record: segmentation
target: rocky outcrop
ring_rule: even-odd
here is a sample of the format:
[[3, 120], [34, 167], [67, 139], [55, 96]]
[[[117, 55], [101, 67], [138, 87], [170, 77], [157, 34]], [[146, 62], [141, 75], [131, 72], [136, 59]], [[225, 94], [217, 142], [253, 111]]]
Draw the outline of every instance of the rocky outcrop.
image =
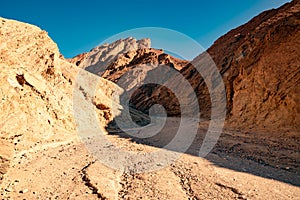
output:
[[5, 140], [7, 144], [12, 144], [10, 151], [20, 151], [53, 140], [57, 141], [66, 139], [71, 132], [75, 131], [75, 124], [72, 117], [72, 100], [70, 97], [72, 90], [69, 80], [65, 79], [60, 68], [61, 65], [71, 65], [60, 58], [60, 54], [56, 45], [48, 36], [46, 32], [32, 25], [22, 23], [1, 18], [0, 21], [0, 44], [1, 88], [1, 102], [0, 106], [1, 112], [1, 137]]
[[[207, 51], [214, 61], [220, 72], [223, 78], [226, 90], [227, 102], [227, 124], [234, 127], [239, 127], [244, 129], [253, 128], [262, 128], [268, 130], [281, 128], [294, 129], [299, 130], [300, 118], [300, 107], [298, 103], [300, 98], [299, 89], [300, 91], [300, 62], [299, 57], [300, 31], [299, 27], [300, 5], [299, 1], [294, 1], [279, 8], [264, 12], [251, 20], [246, 24], [235, 29], [229, 32], [216, 41]], [[197, 57], [189, 64], [179, 71], [191, 84], [197, 94], [202, 117], [210, 118], [211, 106], [211, 101], [207, 86], [202, 77], [195, 69], [193, 65], [202, 65], [207, 57], [203, 54]], [[173, 115], [179, 115], [180, 113], [178, 102], [176, 98], [169, 98], [168, 92], [164, 91], [163, 86], [139, 91], [132, 98], [132, 103], [135, 108], [145, 111], [154, 104], [158, 102], [164, 105], [174, 105], [171, 109]], [[180, 85], [175, 80], [172, 84]]]
[[[226, 89], [227, 97], [227, 110], [230, 124], [244, 128], [282, 128], [295, 129], [299, 130], [300, 118], [300, 107], [299, 103], [300, 97], [300, 50], [300, 1], [297, 0], [287, 4], [278, 9], [266, 11], [254, 18], [246, 24], [235, 29], [229, 32], [216, 41], [207, 51], [211, 56], [222, 74]], [[197, 77], [190, 77], [191, 81]], [[185, 69], [186, 74], [190, 69]], [[201, 90], [202, 86], [196, 86]]]
[[[181, 69], [189, 62], [187, 61], [178, 59], [167, 54], [162, 50], [150, 48], [150, 39], [145, 38], [145, 39], [138, 40], [131, 38], [121, 39], [111, 44], [105, 44], [92, 49], [90, 52], [81, 54], [69, 60], [72, 63], [74, 63], [78, 66], [113, 82], [118, 83], [123, 89], [128, 90], [137, 85], [143, 83], [149, 71], [152, 71], [159, 66], [168, 67], [177, 70]], [[121, 82], [118, 81], [122, 78]]]
[[[2, 199], [117, 199], [138, 199], [142, 198], [151, 199], [195, 199], [200, 198], [232, 199], [236, 198], [243, 199], [283, 199], [287, 197], [295, 200], [299, 194], [299, 177], [297, 173], [299, 166], [297, 162], [298, 132], [283, 132], [279, 135], [269, 134], [242, 133], [237, 131], [223, 133], [221, 140], [225, 140], [220, 147], [216, 146], [216, 152], [205, 159], [194, 156], [197, 149], [193, 148], [170, 166], [163, 166], [158, 162], [149, 161], [163, 168], [159, 171], [137, 174], [116, 171], [98, 162], [78, 139], [74, 117], [74, 112], [91, 108], [98, 116], [101, 127], [115, 117], [112, 108], [122, 109], [117, 101], [111, 102], [123, 91], [117, 85], [78, 68], [65, 60], [60, 54], [55, 43], [50, 39], [46, 32], [34, 26], [16, 21], [0, 18], [0, 65], [1, 69], [0, 106], [0, 174], [1, 180], [0, 195]], [[182, 68], [173, 59], [159, 50], [145, 49], [140, 51], [134, 52], [134, 56], [127, 58], [120, 55], [118, 63], [110, 66], [113, 73], [105, 70], [106, 78], [117, 82], [129, 72], [135, 69], [150, 57], [150, 62], [164, 64], [165, 70]], [[105, 136], [113, 143], [97, 150], [111, 149], [115, 146], [132, 153], [146, 154], [161, 149], [151, 146], [113, 135]], [[269, 43], [270, 48], [263, 46], [262, 51], [274, 56], [277, 55], [271, 49], [277, 47], [290, 53], [296, 54], [298, 50], [292, 47], [285, 49], [275, 41], [286, 44], [291, 38], [298, 42], [293, 28], [285, 36], [287, 40], [280, 38]], [[199, 96], [204, 103], [207, 96], [202, 88], [201, 76], [198, 80], [190, 65], [180, 70], [197, 90], [204, 94]], [[164, 143], [180, 123], [180, 119], [170, 118], [170, 122], [161, 133], [156, 141]], [[286, 78], [286, 82], [279, 78], [281, 82], [276, 88], [285, 88], [288, 83], [296, 87], [299, 79], [299, 73], [295, 73], [293, 78]], [[89, 107], [74, 109], [74, 95], [86, 102]], [[299, 67], [297, 56], [282, 59], [283, 66], [289, 61], [292, 70], [295, 62]], [[282, 101], [287, 99], [294, 100], [296, 88], [285, 91], [287, 95]], [[106, 154], [108, 161], [116, 159], [117, 154]], [[147, 94], [153, 94], [162, 87], [155, 86]], [[286, 23], [292, 26], [296, 21], [287, 17]], [[173, 99], [164, 99], [168, 105], [172, 105]], [[204, 133], [205, 121], [198, 130]], [[264, 67], [261, 56], [257, 64]], [[233, 106], [230, 112], [234, 113], [235, 98], [233, 98]], [[78, 81], [79, 72], [84, 83]], [[89, 89], [96, 86], [96, 94]], [[256, 69], [251, 65], [250, 75]], [[294, 105], [287, 102], [287, 106], [292, 109]], [[140, 112], [131, 112], [141, 118]], [[264, 62], [279, 63], [274, 61], [269, 59]], [[275, 90], [272, 100], [280, 90]], [[239, 157], [230, 156], [231, 151]], [[234, 65], [230, 63], [228, 70], [223, 75]], [[157, 68], [146, 72], [155, 72]], [[237, 92], [236, 83], [233, 88]], [[297, 111], [289, 116], [297, 115]], [[141, 99], [140, 103], [147, 102]], [[245, 87], [247, 92], [252, 92]], [[283, 115], [283, 120], [288, 119]], [[163, 77], [168, 81], [168, 77]]]
[[90, 52], [81, 54], [71, 59], [70, 58], [70, 62], [75, 64], [80, 67], [90, 72], [98, 75], [102, 75], [105, 70], [109, 64], [110, 64], [117, 59], [119, 55], [121, 55], [130, 51], [133, 51], [139, 49], [150, 48], [150, 39], [146, 38], [145, 39], [137, 40], [134, 38], [130, 37], [128, 38], [119, 40], [110, 44], [104, 44], [96, 47], [91, 50]]
[[[1, 137], [0, 166], [0, 176], [6, 173], [13, 155], [48, 143], [69, 141], [78, 138], [76, 130], [76, 126], [74, 118], [73, 97], [74, 88], [81, 87], [83, 96], [85, 87], [76, 83], [76, 77], [79, 72], [79, 68], [65, 60], [60, 54], [56, 44], [51, 40], [46, 32], [35, 26], [11, 20], [0, 18], [0, 65], [1, 69], [0, 78], [1, 83], [0, 94], [1, 103], [0, 104], [1, 113], [0, 132]], [[95, 94], [88, 99], [95, 109], [99, 117], [102, 126], [114, 117], [111, 112], [112, 100], [112, 90], [118, 91], [118, 87], [110, 81], [98, 78], [100, 87]]]
[[[177, 99], [172, 92], [166, 88], [162, 88], [154, 94], [150, 91], [156, 91], [159, 85], [151, 84], [143, 85], [146, 81], [154, 81], [152, 79], [162, 79], [158, 82], [166, 82], [170, 77], [165, 74], [171, 74], [172, 71], [178, 71], [184, 68], [190, 61], [181, 60], [165, 53], [164, 51], [151, 48], [143, 48], [146, 47], [150, 47], [150, 40], [148, 39], [138, 40], [137, 44], [132, 42], [137, 40], [132, 38], [128, 38], [123, 40], [119, 40], [109, 45], [104, 45], [94, 48], [91, 52], [79, 55], [70, 60], [71, 62], [80, 63], [79, 66], [88, 70], [93, 68], [92, 72], [99, 75], [104, 78], [118, 84], [121, 87], [125, 90], [130, 92], [131, 90], [135, 91], [130, 101], [133, 109], [138, 109], [148, 114], [149, 107], [157, 102], [166, 102], [162, 105], [166, 106], [167, 114], [172, 115], [178, 111], [179, 102], [168, 104], [173, 101], [169, 99]], [[95, 65], [91, 64], [91, 62], [85, 62], [93, 59], [94, 55], [103, 55], [105, 51], [105, 55], [110, 55], [108, 59], [101, 57]], [[125, 48], [118, 48], [122, 50], [115, 53], [115, 50], [119, 45], [127, 47]], [[145, 41], [144, 45], [140, 45], [141, 41]], [[140, 89], [138, 85], [142, 85]]]

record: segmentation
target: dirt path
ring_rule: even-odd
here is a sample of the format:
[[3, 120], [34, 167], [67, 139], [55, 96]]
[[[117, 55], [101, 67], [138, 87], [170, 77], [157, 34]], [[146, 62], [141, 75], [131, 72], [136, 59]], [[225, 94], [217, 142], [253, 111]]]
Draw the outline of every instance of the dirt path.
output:
[[[46, 144], [48, 145], [31, 151], [16, 153], [10, 169], [5, 175], [1, 185], [1, 199], [8, 199], [299, 199], [300, 194], [299, 181], [299, 175], [295, 169], [291, 171], [257, 162], [254, 160], [225, 151], [228, 147], [221, 152], [221, 146], [229, 143], [224, 142], [205, 158], [194, 156], [191, 152], [184, 154], [175, 162], [157, 171], [139, 174], [126, 173], [114, 170], [104, 165], [89, 153], [83, 144], [74, 140], [73, 142]], [[160, 148], [135, 142], [128, 138], [124, 138], [114, 135], [108, 135], [107, 138], [115, 144], [127, 151], [133, 151], [146, 152], [150, 150], [156, 150]], [[231, 145], [234, 141], [232, 137], [227, 137]], [[243, 147], [246, 153], [247, 148]]]

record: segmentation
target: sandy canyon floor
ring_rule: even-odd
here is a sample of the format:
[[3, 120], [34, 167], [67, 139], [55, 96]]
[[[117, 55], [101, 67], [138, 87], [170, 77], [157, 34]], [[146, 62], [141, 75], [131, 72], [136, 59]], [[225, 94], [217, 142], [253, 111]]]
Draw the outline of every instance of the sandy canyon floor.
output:
[[[2, 181], [1, 194], [1, 199], [141, 199], [299, 199], [300, 194], [299, 157], [297, 150], [299, 146], [299, 136], [293, 133], [287, 133], [279, 135], [247, 132], [234, 132], [226, 129], [212, 152], [206, 158], [201, 158], [195, 155], [200, 142], [203, 137], [208, 122], [201, 122], [197, 137], [188, 151], [172, 164], [164, 167], [158, 171], [137, 174], [118, 171], [106, 166], [98, 159], [91, 155], [84, 144], [75, 136], [68, 141], [52, 143], [35, 147], [27, 151], [22, 151], [15, 154], [10, 169]], [[157, 151], [164, 141], [156, 142], [139, 141], [124, 137], [116, 131], [106, 136], [113, 144], [127, 151], [141, 152]], [[170, 118], [161, 133], [168, 136], [178, 124], [179, 118]], [[257, 137], [263, 138], [257, 141]]]

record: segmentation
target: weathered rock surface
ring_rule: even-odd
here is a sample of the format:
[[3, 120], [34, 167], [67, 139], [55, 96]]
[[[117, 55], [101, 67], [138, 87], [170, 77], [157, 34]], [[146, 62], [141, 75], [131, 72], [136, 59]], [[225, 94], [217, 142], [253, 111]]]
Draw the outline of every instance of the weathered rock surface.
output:
[[[245, 24], [229, 32], [216, 41], [207, 51], [217, 66], [223, 78], [226, 90], [227, 102], [227, 124], [231, 126], [246, 129], [252, 128], [257, 129], [261, 128], [267, 130], [279, 129], [299, 130], [300, 118], [300, 107], [299, 103], [300, 95], [300, 51], [300, 30], [299, 25], [300, 5], [299, 1], [294, 1], [279, 8], [264, 12]], [[202, 54], [196, 58], [189, 64], [180, 71], [183, 75], [191, 84], [197, 94], [202, 117], [210, 118], [211, 110], [211, 99], [207, 86], [202, 77], [195, 69], [194, 65], [206, 65], [206, 55]], [[145, 112], [155, 103], [160, 103], [168, 106], [173, 105], [171, 110], [173, 115], [180, 115], [180, 107], [176, 98], [170, 98], [169, 92], [165, 91], [163, 87], [145, 88], [137, 92], [132, 98], [132, 103], [134, 107]], [[173, 85], [181, 86], [174, 77]], [[167, 81], [172, 82], [172, 78]]]
[[300, 97], [300, 20], [300, 1], [296, 0], [279, 8], [264, 12], [251, 20], [246, 24], [231, 31], [216, 41], [207, 51], [212, 57], [221, 72], [226, 87], [228, 112], [230, 124], [244, 128], [267, 127], [272, 129], [275, 128], [300, 129], [300, 107], [299, 103]]
[[[150, 48], [150, 39], [144, 39], [133, 43], [136, 39], [128, 38], [123, 40], [119, 40], [109, 45], [104, 45], [94, 48], [91, 52], [79, 55], [70, 60], [71, 62], [76, 63], [81, 67], [88, 70], [92, 68], [94, 69], [90, 72], [97, 74], [106, 79], [116, 83], [125, 90], [130, 92], [135, 91], [131, 99], [132, 107], [147, 113], [150, 105], [152, 105], [160, 100], [158, 96], [165, 98], [160, 102], [166, 102], [168, 103], [163, 104], [166, 108], [168, 114], [171, 115], [177, 113], [179, 104], [177, 100], [175, 103], [169, 104], [168, 102], [172, 102], [176, 99], [173, 93], [166, 88], [162, 88], [154, 94], [150, 91], [156, 91], [159, 85], [155, 84], [142, 85], [147, 81], [151, 82], [160, 79], [159, 82], [164, 83], [170, 78], [169, 76], [175, 71], [177, 72], [187, 65], [189, 62], [185, 60], [181, 60], [167, 54], [162, 50], [158, 50]], [[90, 62], [95, 56], [100, 58], [95, 65]], [[121, 51], [117, 52], [114, 50], [120, 45], [122, 46]], [[102, 58], [101, 56], [105, 51], [105, 55], [111, 55], [107, 58]], [[140, 41], [149, 41], [144, 45], [140, 45]], [[139, 85], [143, 86], [141, 88], [137, 87]], [[124, 45], [126, 48], [122, 49]], [[161, 96], [160, 94], [167, 94]]]
[[[100, 128], [115, 117], [111, 111], [115, 108], [121, 110], [114, 98], [115, 93], [122, 93], [122, 89], [113, 83], [83, 71], [63, 59], [54, 43], [45, 32], [35, 26], [11, 20], [0, 18], [0, 82], [1, 113], [0, 132], [0, 169], [1, 181], [0, 194], [2, 199], [140, 199], [210, 199], [297, 199], [300, 195], [299, 184], [299, 134], [290, 130], [276, 134], [265, 134], [261, 132], [242, 132], [234, 130], [222, 134], [221, 141], [206, 159], [197, 157], [197, 144], [202, 141], [195, 141], [196, 145], [191, 147], [189, 151], [171, 165], [155, 172], [134, 174], [117, 171], [101, 164], [101, 159], [93, 157], [79, 140], [76, 129], [78, 121], [74, 120], [74, 88], [78, 92], [75, 97], [88, 103], [98, 116]], [[256, 41], [260, 46], [258, 55], [266, 53], [256, 61], [262, 67], [268, 62], [282, 65], [277, 59], [269, 59], [268, 54], [281, 60], [284, 67], [287, 62], [290, 68], [279, 72], [283, 74], [290, 69], [295, 70], [294, 62], [298, 65], [297, 49], [292, 46], [285, 49], [284, 44], [292, 45], [289, 39], [298, 41], [293, 28], [286, 30], [289, 26], [293, 27], [299, 17], [294, 11], [298, 9], [295, 1], [272, 14], [278, 17], [283, 15], [282, 26], [277, 26], [278, 19], [274, 20], [274, 29], [283, 34], [285, 39], [274, 34], [269, 43]], [[184, 64], [175, 65], [181, 61], [173, 61], [161, 51], [145, 48], [139, 51], [128, 51], [133, 57], [120, 54], [112, 63], [111, 68], [115, 72], [103, 71], [108, 79], [117, 82], [128, 72], [133, 70], [150, 57], [150, 62], [168, 64], [173, 63], [176, 70], [180, 69]], [[157, 142], [147, 145], [114, 135], [105, 136], [114, 144], [105, 148], [116, 146], [127, 151], [143, 153], [159, 150], [181, 122], [179, 118], [169, 118], [170, 125], [162, 131]], [[283, 100], [288, 108], [294, 109], [292, 102], [296, 99], [297, 95], [295, 86], [299, 83], [299, 70], [294, 75], [296, 82], [293, 82], [294, 78], [288, 79], [290, 88], [282, 81], [277, 88], [289, 89], [289, 91], [277, 90], [265, 102], [275, 99], [278, 91], [288, 94]], [[201, 77], [197, 78], [189, 66], [180, 70], [185, 75], [200, 94], [200, 102], [209, 104], [205, 90], [202, 90]], [[238, 91], [243, 89], [252, 94], [250, 89], [241, 88], [237, 79], [232, 79], [237, 96], [233, 95], [230, 121], [234, 121], [236, 99], [239, 99]], [[258, 68], [251, 65], [250, 76], [244, 68], [245, 81], [255, 79], [254, 72]], [[223, 73], [223, 77], [231, 77], [234, 71], [230, 71], [231, 67], [238, 66], [231, 63], [227, 71]], [[287, 58], [278, 58], [276, 48], [286, 51]], [[95, 80], [99, 81], [95, 95], [90, 89], [95, 84]], [[283, 114], [283, 120], [298, 114], [297, 110], [290, 115]], [[80, 72], [85, 84], [79, 84], [77, 79]], [[202, 138], [205, 133], [205, 128], [197, 130]], [[257, 34], [265, 37], [265, 32], [258, 28]], [[270, 104], [265, 103], [259, 111], [258, 115]], [[249, 52], [241, 61], [252, 58]], [[274, 120], [274, 126], [287, 127], [281, 124]], [[244, 114], [250, 120], [257, 120], [249, 114]], [[173, 99], [169, 98], [167, 104], [172, 106]], [[291, 120], [290, 128], [294, 128], [295, 121]], [[276, 78], [280, 75], [274, 68], [270, 68], [275, 72]], [[267, 118], [263, 125], [267, 125], [271, 122]], [[213, 58], [217, 58], [217, 50], [214, 51]], [[116, 155], [107, 155], [110, 160]], [[273, 112], [278, 114], [277, 106]], [[245, 100], [248, 106], [251, 100]], [[152, 105], [140, 101], [144, 105]], [[293, 53], [290, 58], [288, 52]], [[215, 61], [220, 68], [219, 61]], [[138, 118], [141, 114], [136, 112]], [[176, 107], [170, 109], [176, 111]], [[266, 47], [264, 43], [271, 46]]]
[[0, 41], [1, 89], [1, 136], [7, 144], [12, 144], [12, 150], [16, 152], [29, 149], [42, 143], [46, 143], [50, 141], [57, 141], [66, 140], [69, 136], [71, 132], [75, 131], [75, 124], [72, 115], [72, 102], [70, 96], [72, 89], [69, 80], [65, 79], [61, 71], [60, 65], [71, 65], [61, 59], [56, 45], [48, 36], [46, 32], [34, 26], [14, 21], [1, 18], [0, 33]]
[[87, 70], [88, 71], [95, 74], [102, 75], [105, 70], [109, 64], [110, 64], [114, 61], [121, 55], [130, 51], [133, 51], [139, 49], [150, 48], [150, 39], [144, 38], [146, 39], [137, 40], [134, 38], [130, 37], [125, 39], [121, 39], [113, 43], [109, 44], [104, 44], [96, 47], [90, 51], [91, 52], [81, 54], [71, 59], [70, 58], [70, 62], [75, 64], [80, 67]]
[[[226, 90], [227, 101], [227, 125], [244, 129], [263, 128], [270, 130], [279, 128], [284, 129], [299, 130], [300, 118], [299, 92], [300, 88], [300, 62], [299, 57], [300, 41], [299, 22], [300, 8], [299, 1], [294, 1], [279, 8], [264, 12], [243, 25], [229, 32], [216, 41], [207, 51], [217, 66], [223, 78]], [[158, 50], [150, 49], [141, 49], [124, 53], [120, 51], [117, 58], [108, 60], [100, 68], [89, 62], [80, 64], [86, 68], [96, 67], [102, 72], [101, 76], [122, 86], [126, 85], [128, 89], [143, 82], [150, 73], [155, 73], [156, 66], [160, 64], [167, 65], [179, 71], [189, 81], [198, 97], [201, 116], [205, 118], [210, 118], [211, 110], [211, 98], [206, 84], [200, 74], [194, 69], [193, 65], [205, 65], [206, 55], [200, 55], [190, 63], [176, 59]], [[156, 85], [147, 85], [138, 89], [131, 98], [131, 106], [146, 113], [152, 105], [158, 103], [164, 105], [168, 114], [173, 116], [180, 115], [180, 106], [178, 100], [170, 90]], [[175, 77], [167, 77], [166, 81], [184, 91], [186, 90]], [[101, 55], [103, 47], [98, 47], [93, 50], [94, 54], [85, 54], [85, 60], [91, 60], [97, 50]], [[131, 41], [123, 40], [131, 45]], [[115, 46], [119, 43], [123, 44], [120, 39]], [[138, 65], [143, 67], [135, 69]], [[117, 81], [122, 77], [121, 83]], [[163, 72], [168, 75], [168, 70]], [[104, 65], [108, 64], [104, 70]]]
[[[75, 85], [75, 79], [79, 69], [62, 58], [55, 43], [49, 37], [46, 32], [35, 26], [11, 20], [0, 18], [0, 61], [1, 71], [0, 75], [1, 85], [0, 92], [1, 102], [0, 106], [1, 112], [1, 123], [0, 127], [1, 135], [1, 147], [0, 156], [1, 160], [0, 173], [2, 175], [6, 172], [13, 154], [20, 152], [29, 150], [48, 143], [76, 140], [77, 136], [75, 123], [73, 113], [73, 92]], [[102, 126], [114, 117], [110, 110], [112, 104], [111, 100], [112, 90], [118, 91], [118, 87], [114, 84], [101, 78], [97, 78], [100, 80], [99, 87], [102, 87], [88, 100], [93, 104], [98, 115]]]

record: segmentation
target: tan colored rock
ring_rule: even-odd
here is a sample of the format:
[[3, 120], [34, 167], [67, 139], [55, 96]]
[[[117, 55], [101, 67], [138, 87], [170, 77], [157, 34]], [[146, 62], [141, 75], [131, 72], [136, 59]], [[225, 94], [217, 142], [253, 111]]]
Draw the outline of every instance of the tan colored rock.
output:
[[[114, 117], [111, 111], [115, 108], [121, 111], [122, 107], [118, 103], [118, 99], [112, 98], [115, 94], [119, 95], [123, 90], [113, 83], [83, 71], [63, 59], [58, 50], [56, 45], [45, 32], [34, 26], [23, 23], [1, 18], [0, 23], [0, 103], [0, 163], [1, 186], [0, 191], [1, 199], [105, 199], [136, 199], [140, 198], [149, 199], [256, 199], [296, 199], [300, 196], [299, 183], [299, 165], [297, 161], [299, 137], [298, 132], [283, 132], [279, 135], [258, 133], [225, 132], [222, 136], [222, 143], [218, 143], [214, 152], [221, 152], [220, 154], [212, 153], [207, 158], [203, 159], [196, 156], [197, 149], [192, 146], [190, 150], [170, 166], [166, 166], [159, 171], [139, 174], [129, 174], [115, 171], [101, 164], [101, 158], [97, 161], [83, 144], [79, 142], [73, 113], [74, 95], [73, 90], [81, 91], [74, 94], [86, 102], [98, 115], [99, 123], [101, 127]], [[150, 151], [159, 150], [167, 135], [171, 135], [180, 122], [179, 118], [169, 118], [170, 125], [165, 128], [156, 143], [140, 144], [129, 139], [110, 135], [105, 136], [115, 145], [128, 151], [146, 153]], [[79, 84], [77, 79], [79, 71], [86, 82]], [[191, 80], [200, 88], [199, 83], [195, 76], [191, 76]], [[162, 55], [159, 60], [164, 61], [170, 59], [168, 55]], [[282, 46], [270, 43], [270, 47], [282, 49]], [[194, 75], [188, 68], [184, 68], [189, 75]], [[96, 94], [91, 89], [94, 84], [97, 88]], [[270, 58], [266, 57], [265, 63], [273, 62]], [[293, 24], [294, 20], [287, 19], [287, 24]], [[199, 136], [203, 135], [204, 129], [199, 129]], [[288, 13], [294, 13], [286, 6]], [[226, 151], [236, 153], [236, 157]], [[291, 86], [296, 85], [289, 79]], [[256, 163], [251, 159], [260, 159]], [[292, 96], [285, 98], [296, 99]], [[233, 74], [228, 73], [228, 78]], [[292, 88], [290, 94], [294, 94]], [[284, 113], [283, 117], [288, 116]]]
[[34, 87], [37, 91], [41, 93], [45, 92], [46, 88], [46, 84], [44, 79], [40, 76], [41, 77], [36, 77], [36, 76], [29, 74], [31, 73], [26, 73], [22, 76], [24, 76], [25, 82], [26, 82]]
[[[35, 147], [46, 145], [46, 144], [56, 142], [77, 141], [78, 137], [73, 112], [73, 93], [76, 79], [79, 69], [62, 58], [56, 45], [49, 37], [46, 32], [35, 26], [11, 20], [0, 18], [0, 64], [1, 70], [0, 79], [1, 83], [0, 94], [1, 123], [0, 127], [1, 135], [1, 141], [8, 143], [1, 145], [0, 158], [1, 156], [1, 175], [6, 172], [13, 155], [23, 151], [28, 151]], [[106, 111], [99, 109], [95, 105], [93, 106], [99, 117], [99, 123], [103, 126], [114, 116], [111, 113], [108, 118], [103, 116], [106, 112], [110, 113], [112, 90], [118, 90], [116, 85], [101, 78], [96, 78], [100, 83], [101, 90], [89, 100], [92, 105], [95, 98], [110, 109]]]
[[80, 67], [86, 70], [95, 74], [102, 75], [102, 74], [105, 70], [109, 64], [110, 64], [114, 61], [121, 55], [130, 51], [133, 51], [139, 49], [150, 48], [150, 39], [146, 38], [145, 39], [137, 40], [134, 38], [130, 37], [125, 39], [121, 39], [113, 43], [109, 44], [104, 44], [97, 47], [93, 48], [90, 52], [81, 54], [71, 59], [70, 58], [70, 62], [75, 64]]

